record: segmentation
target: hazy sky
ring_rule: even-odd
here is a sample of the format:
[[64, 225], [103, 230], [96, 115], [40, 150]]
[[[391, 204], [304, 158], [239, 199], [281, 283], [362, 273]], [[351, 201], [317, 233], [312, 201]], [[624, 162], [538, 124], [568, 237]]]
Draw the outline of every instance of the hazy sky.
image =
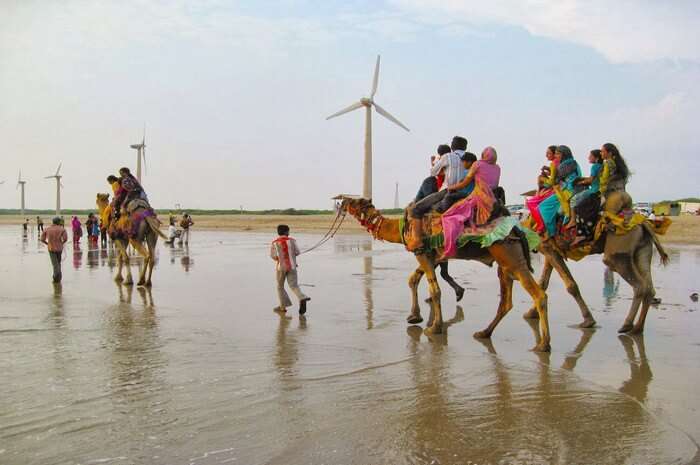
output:
[[359, 111], [327, 122], [324, 117], [368, 94], [377, 53], [383, 57], [377, 101], [411, 129], [410, 134], [374, 115], [374, 198], [380, 208], [393, 205], [394, 183], [399, 181], [401, 202], [408, 202], [427, 173], [429, 158], [437, 146], [459, 133], [469, 139], [469, 149], [478, 154], [487, 144], [497, 148], [509, 201], [516, 202], [518, 193], [531, 189], [548, 144], [569, 144], [587, 173], [586, 153], [608, 141], [618, 144], [634, 173], [628, 188], [637, 201], [699, 196], [700, 24], [700, 1], [498, 0], [276, 1], [0, 0], [0, 135], [1, 139], [0, 208], [18, 208], [20, 197], [15, 185], [20, 168], [27, 183], [27, 208], [51, 208], [55, 203], [54, 181], [44, 179], [63, 161], [63, 207], [86, 208], [94, 206], [95, 192], [107, 190], [105, 177], [123, 165], [135, 167], [135, 152], [128, 145], [140, 141], [145, 122], [148, 168], [143, 182], [155, 207], [170, 208], [177, 202], [188, 208], [327, 208], [336, 192], [361, 192], [363, 116]]

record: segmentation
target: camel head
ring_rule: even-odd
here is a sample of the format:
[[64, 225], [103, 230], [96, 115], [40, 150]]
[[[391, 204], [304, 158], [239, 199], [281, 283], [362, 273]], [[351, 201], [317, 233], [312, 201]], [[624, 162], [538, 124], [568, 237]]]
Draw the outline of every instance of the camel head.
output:
[[346, 212], [359, 219], [363, 216], [365, 217], [377, 211], [370, 200], [359, 197], [344, 194], [334, 197], [335, 200], [340, 200], [341, 202], [339, 208], [340, 212]]
[[340, 213], [348, 213], [357, 219], [358, 221], [374, 238], [396, 243], [402, 243], [402, 239], [399, 231], [398, 220], [385, 218], [380, 211], [376, 209], [370, 200], [354, 196], [344, 195], [339, 195], [333, 199], [341, 201], [339, 208]]
[[109, 204], [109, 194], [105, 193], [97, 193], [96, 196], [96, 205], [99, 211], [101, 211], [105, 209]]

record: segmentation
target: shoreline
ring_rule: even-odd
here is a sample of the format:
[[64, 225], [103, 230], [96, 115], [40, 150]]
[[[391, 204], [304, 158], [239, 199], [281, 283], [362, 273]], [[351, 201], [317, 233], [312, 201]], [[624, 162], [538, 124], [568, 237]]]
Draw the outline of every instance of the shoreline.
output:
[[[292, 233], [319, 233], [324, 234], [332, 225], [335, 215], [318, 214], [320, 215], [213, 215], [193, 216], [194, 224], [193, 230], [245, 232], [268, 232], [274, 235], [277, 224], [287, 224], [291, 227]], [[673, 222], [667, 234], [659, 237], [664, 244], [695, 245], [700, 245], [700, 216], [685, 215], [671, 218]], [[338, 232], [340, 234], [367, 234], [364, 228], [360, 226], [355, 219], [348, 216]], [[18, 215], [0, 215], [0, 225], [22, 225], [22, 217]], [[50, 224], [50, 216], [42, 217], [46, 228]], [[35, 216], [30, 218], [30, 227], [34, 229], [36, 225]], [[167, 222], [167, 215], [161, 215], [160, 219]], [[386, 215], [390, 218], [397, 218], [397, 215]]]

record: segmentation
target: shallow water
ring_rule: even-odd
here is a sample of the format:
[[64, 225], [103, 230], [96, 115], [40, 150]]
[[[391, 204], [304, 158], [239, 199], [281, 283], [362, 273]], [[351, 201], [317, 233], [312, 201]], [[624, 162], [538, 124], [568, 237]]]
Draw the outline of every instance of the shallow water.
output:
[[[581, 319], [577, 308], [555, 276], [549, 292], [553, 352], [547, 356], [528, 351], [536, 343], [532, 327], [520, 317], [529, 306], [527, 297], [516, 284], [515, 306], [486, 345], [470, 337], [492, 319], [499, 298], [495, 270], [476, 263], [451, 263], [451, 274], [469, 290], [460, 305], [442, 280], [444, 313], [450, 324], [446, 334], [429, 338], [404, 322], [411, 304], [406, 280], [416, 261], [399, 246], [374, 242], [363, 236], [341, 236], [300, 259], [300, 283], [312, 299], [306, 319], [291, 310], [285, 318], [271, 312], [275, 299], [272, 262], [267, 258], [269, 234], [194, 232], [189, 249], [160, 247], [152, 292], [114, 284], [108, 251], [66, 250], [62, 288], [51, 286], [49, 256], [32, 235], [24, 242], [15, 227], [0, 227], [0, 464], [415, 464], [683, 464], [697, 461], [700, 365], [699, 306], [688, 297], [699, 288], [700, 248], [670, 248], [672, 265], [653, 268], [661, 304], [650, 311], [644, 338], [616, 335], [630, 303], [631, 289], [617, 277], [606, 285], [599, 256], [571, 266], [600, 327], [593, 331], [569, 327]], [[299, 235], [302, 250], [320, 237]], [[420, 296], [428, 296], [423, 282]]]

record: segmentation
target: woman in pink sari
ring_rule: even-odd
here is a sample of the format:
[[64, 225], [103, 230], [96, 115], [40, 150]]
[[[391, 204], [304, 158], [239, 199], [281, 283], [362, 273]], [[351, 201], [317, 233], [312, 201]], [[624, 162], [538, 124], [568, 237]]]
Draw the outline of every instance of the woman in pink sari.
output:
[[535, 195], [526, 200], [526, 204], [530, 212], [531, 217], [535, 224], [535, 230], [539, 233], [544, 232], [545, 228], [544, 222], [539, 210], [540, 203], [555, 193], [553, 188], [558, 162], [555, 157], [555, 154], [557, 146], [552, 145], [548, 147], [546, 154], [546, 158], [551, 162], [545, 180], [543, 177], [545, 174], [544, 166], [541, 174], [538, 178], [538, 189]]
[[465, 223], [469, 223], [472, 227], [486, 223], [490, 217], [495, 200], [492, 190], [499, 185], [501, 169], [497, 163], [497, 153], [495, 149], [489, 146], [482, 151], [481, 160], [474, 163], [466, 177], [460, 183], [448, 187], [449, 191], [458, 190], [474, 182], [474, 189], [465, 199], [453, 205], [442, 217], [444, 240], [444, 253], [443, 257], [447, 258], [455, 255], [457, 248], [457, 240], [464, 230]]

